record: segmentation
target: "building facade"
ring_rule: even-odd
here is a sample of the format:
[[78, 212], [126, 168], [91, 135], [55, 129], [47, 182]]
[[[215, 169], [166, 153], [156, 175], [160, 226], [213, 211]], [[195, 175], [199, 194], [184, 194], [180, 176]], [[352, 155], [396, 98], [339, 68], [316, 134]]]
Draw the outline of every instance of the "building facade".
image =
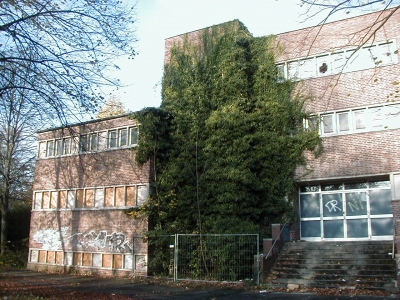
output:
[[33, 200], [29, 246], [28, 268], [37, 270], [66, 271], [73, 269], [80, 273], [122, 276], [132, 274], [147, 274], [147, 245], [142, 241], [141, 234], [148, 229], [147, 218], [131, 218], [123, 212], [128, 207], [140, 206], [146, 199], [149, 193], [150, 172], [149, 163], [139, 167], [135, 161], [135, 149], [138, 139], [138, 127], [135, 121], [125, 116], [121, 116], [87, 122], [67, 127], [38, 132], [38, 150], [33, 189]]
[[389, 10], [382, 12], [377, 12], [319, 26], [281, 34], [277, 36], [277, 42], [283, 47], [277, 62], [277, 69], [280, 78], [288, 78], [299, 81], [299, 87], [313, 99], [306, 103], [306, 110], [314, 114], [314, 118], [306, 121], [305, 126], [311, 128], [318, 126], [320, 135], [323, 139], [323, 153], [317, 158], [309, 156], [307, 166], [298, 169], [296, 174], [299, 187], [299, 225], [296, 229], [295, 239], [318, 241], [394, 240], [394, 236], [400, 235], [400, 228], [396, 228], [398, 213], [400, 166], [400, 104], [399, 79], [400, 69], [398, 52], [400, 40], [400, 11]]
[[[303, 123], [305, 127], [313, 130], [317, 126], [323, 141], [323, 152], [316, 159], [312, 153], [305, 153], [307, 165], [297, 169], [295, 176], [298, 186], [298, 197], [295, 201], [298, 219], [292, 229], [291, 240], [320, 241], [395, 240], [400, 233], [400, 204], [400, 76], [399, 54], [400, 34], [400, 11], [396, 9], [389, 9], [309, 28], [283, 33], [276, 36], [277, 75], [279, 80], [290, 79], [298, 82], [297, 88], [305, 95], [310, 95], [310, 100], [306, 101], [306, 110], [314, 115]], [[199, 30], [166, 39], [165, 61], [169, 60], [171, 46], [175, 44], [183, 44], [186, 39], [198, 44], [203, 30]]]

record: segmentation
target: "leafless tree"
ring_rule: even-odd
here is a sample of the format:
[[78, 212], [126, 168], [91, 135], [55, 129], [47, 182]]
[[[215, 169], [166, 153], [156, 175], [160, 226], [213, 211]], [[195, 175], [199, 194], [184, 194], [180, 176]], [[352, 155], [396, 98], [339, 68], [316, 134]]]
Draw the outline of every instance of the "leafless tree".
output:
[[134, 47], [136, 40], [133, 25], [135, 18], [135, 5], [128, 7], [118, 0], [18, 0], [0, 0], [0, 97], [5, 97], [8, 91], [23, 91], [27, 101], [31, 103], [35, 109], [52, 116], [63, 124], [82, 113], [95, 112], [103, 104], [102, 87], [120, 85], [118, 80], [109, 75], [119, 67], [115, 63], [115, 59], [125, 55], [131, 58], [136, 54]]

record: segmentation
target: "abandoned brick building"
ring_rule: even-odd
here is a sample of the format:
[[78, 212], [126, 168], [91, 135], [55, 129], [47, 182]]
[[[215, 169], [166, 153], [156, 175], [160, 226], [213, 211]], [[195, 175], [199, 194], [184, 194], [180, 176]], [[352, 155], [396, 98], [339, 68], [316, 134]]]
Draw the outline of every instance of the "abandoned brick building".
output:
[[[315, 158], [309, 153], [304, 154], [309, 158], [306, 166], [297, 169], [296, 176], [298, 187], [298, 223], [292, 228], [291, 239], [310, 241], [395, 241], [400, 250], [400, 176], [400, 72], [398, 48], [400, 36], [400, 10], [389, 10], [355, 17], [311, 28], [302, 29], [277, 35], [276, 40], [283, 50], [277, 57], [277, 71], [281, 79], [288, 78], [299, 81], [299, 87], [314, 98], [306, 103], [306, 109], [316, 117], [305, 122], [305, 126], [311, 128], [318, 125], [324, 148], [321, 156]], [[137, 135], [136, 123], [123, 116], [104, 120], [89, 122], [66, 128], [61, 128], [40, 132], [38, 156], [35, 176], [30, 243], [29, 268], [65, 267], [73, 265], [92, 270], [146, 272], [143, 263], [148, 258], [144, 243], [133, 244], [133, 238], [147, 227], [146, 220], [127, 219], [122, 212], [123, 208], [141, 203], [149, 192], [150, 172], [147, 164], [141, 168], [133, 164], [133, 153], [129, 148], [135, 146]], [[171, 46], [186, 39], [198, 39], [201, 30], [166, 39], [165, 56], [167, 62]], [[81, 148], [77, 147], [78, 139], [83, 140]]]
[[149, 194], [150, 173], [148, 163], [140, 167], [135, 164], [133, 147], [137, 146], [138, 130], [136, 122], [124, 116], [86, 122], [69, 127], [59, 128], [38, 132], [38, 150], [33, 189], [33, 200], [30, 235], [28, 268], [55, 271], [68, 269], [71, 265], [83, 272], [90, 274], [95, 273], [107, 275], [146, 274], [147, 248], [140, 237], [147, 228], [147, 219], [129, 218], [122, 211], [128, 207], [140, 206]]

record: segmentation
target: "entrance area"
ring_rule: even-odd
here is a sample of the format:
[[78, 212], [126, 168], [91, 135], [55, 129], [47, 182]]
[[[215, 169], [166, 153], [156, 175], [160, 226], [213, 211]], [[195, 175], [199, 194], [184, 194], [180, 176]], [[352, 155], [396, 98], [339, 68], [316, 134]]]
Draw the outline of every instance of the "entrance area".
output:
[[393, 240], [393, 219], [391, 203], [391, 188], [390, 181], [373, 181], [371, 182], [342, 183], [302, 186], [299, 191], [299, 200], [301, 228], [301, 239], [310, 241], [327, 240], [337, 241], [344, 240]]

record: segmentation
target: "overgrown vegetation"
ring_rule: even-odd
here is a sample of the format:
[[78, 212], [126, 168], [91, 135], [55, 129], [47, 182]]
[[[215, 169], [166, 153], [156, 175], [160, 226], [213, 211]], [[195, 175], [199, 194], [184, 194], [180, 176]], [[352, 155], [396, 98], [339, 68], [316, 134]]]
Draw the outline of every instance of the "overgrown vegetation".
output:
[[187, 39], [183, 44], [174, 46], [171, 50], [170, 60], [166, 63], [163, 80], [162, 103], [160, 109], [146, 108], [133, 116], [142, 124], [137, 159], [142, 164], [150, 159], [154, 172], [154, 192], [145, 208], [155, 228], [148, 233], [149, 237], [177, 233], [260, 233], [262, 237], [267, 237], [270, 224], [291, 220], [294, 213], [290, 195], [293, 188], [293, 173], [296, 167], [304, 162], [303, 153], [306, 149], [317, 151], [321, 143], [317, 132], [304, 130], [302, 120], [308, 116], [303, 107], [305, 98], [295, 91], [295, 83], [288, 81], [278, 81], [276, 75], [274, 37], [254, 38], [240, 21], [233, 21], [204, 30], [197, 44]]

